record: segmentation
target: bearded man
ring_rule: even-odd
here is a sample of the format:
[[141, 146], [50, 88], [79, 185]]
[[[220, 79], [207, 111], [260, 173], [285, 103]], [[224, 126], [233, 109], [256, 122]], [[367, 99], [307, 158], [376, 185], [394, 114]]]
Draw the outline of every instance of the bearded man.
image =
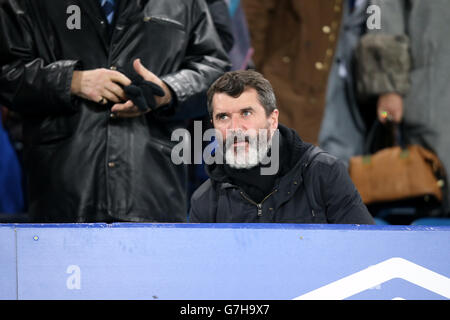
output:
[[219, 137], [223, 137], [224, 143], [218, 143], [218, 150], [224, 154], [224, 162], [217, 161], [205, 167], [210, 178], [196, 190], [191, 199], [190, 222], [219, 223], [250, 223], [257, 222], [280, 223], [324, 223], [347, 224], [374, 224], [374, 220], [363, 203], [359, 194], [352, 182], [344, 165], [334, 157], [314, 145], [304, 142], [295, 131], [278, 123], [279, 111], [276, 106], [276, 99], [271, 84], [260, 73], [250, 70], [228, 72], [221, 77], [208, 89], [208, 108], [212, 123]]

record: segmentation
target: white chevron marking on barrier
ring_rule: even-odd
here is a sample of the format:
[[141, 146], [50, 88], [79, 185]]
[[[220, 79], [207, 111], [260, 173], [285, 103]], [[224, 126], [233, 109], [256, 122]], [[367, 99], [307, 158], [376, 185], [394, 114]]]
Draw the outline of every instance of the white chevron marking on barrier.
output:
[[297, 297], [293, 300], [341, 300], [349, 297], [393, 279], [398, 278], [402, 279], [433, 292], [450, 299], [450, 278], [442, 275], [402, 258], [394, 257], [372, 266], [312, 291]]

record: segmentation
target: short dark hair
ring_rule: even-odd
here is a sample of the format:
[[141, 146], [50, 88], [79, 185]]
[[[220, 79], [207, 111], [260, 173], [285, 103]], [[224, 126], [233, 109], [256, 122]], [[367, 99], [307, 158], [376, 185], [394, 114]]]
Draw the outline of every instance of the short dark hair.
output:
[[232, 97], [237, 98], [247, 89], [252, 88], [257, 91], [259, 101], [264, 108], [267, 116], [269, 116], [276, 108], [276, 98], [272, 87], [269, 81], [263, 77], [263, 75], [253, 70], [241, 70], [237, 71], [233, 71], [225, 73], [212, 84], [207, 93], [207, 101], [208, 113], [212, 118], [213, 111], [213, 107], [212, 103], [214, 94], [219, 93], [224, 93]]

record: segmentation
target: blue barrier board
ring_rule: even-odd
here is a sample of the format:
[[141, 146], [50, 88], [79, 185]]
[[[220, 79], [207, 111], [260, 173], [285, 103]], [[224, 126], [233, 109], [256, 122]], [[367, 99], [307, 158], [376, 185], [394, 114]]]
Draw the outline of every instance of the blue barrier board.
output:
[[17, 299], [16, 259], [16, 254], [15, 229], [7, 227], [2, 227], [0, 224], [0, 299], [5, 300], [12, 300]]
[[[198, 224], [107, 224], [82, 225], [11, 225], [9, 230], [15, 230], [17, 239], [17, 291], [17, 299], [111, 299], [182, 300], [213, 299], [222, 300], [333, 299], [450, 299], [450, 227], [426, 227], [259, 224]], [[9, 246], [1, 246], [0, 258], [11, 253], [6, 249], [15, 245], [13, 241]]]

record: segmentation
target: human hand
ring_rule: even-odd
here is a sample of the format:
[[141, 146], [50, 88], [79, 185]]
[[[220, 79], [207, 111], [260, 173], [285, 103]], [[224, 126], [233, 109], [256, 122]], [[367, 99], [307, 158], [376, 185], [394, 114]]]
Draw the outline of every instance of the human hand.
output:
[[[138, 75], [139, 75], [146, 81], [151, 82], [161, 88], [163, 92], [160, 94], [156, 94], [152, 97], [156, 103], [156, 107], [158, 107], [170, 103], [171, 99], [172, 99], [170, 90], [165, 83], [154, 74], [143, 66], [139, 58], [133, 62], [133, 66]], [[112, 107], [111, 111], [119, 117], [136, 117], [141, 115], [150, 111], [150, 109], [145, 111], [141, 111], [130, 99], [124, 103], [120, 103], [116, 104]]]
[[378, 98], [377, 109], [377, 115], [380, 122], [384, 124], [388, 119], [396, 123], [400, 123], [403, 118], [403, 100], [402, 96], [396, 93], [389, 93], [382, 95]]
[[126, 100], [126, 96], [124, 91], [120, 85], [126, 86], [131, 84], [131, 80], [121, 73], [117, 71], [110, 70], [101, 68], [103, 69], [99, 69], [84, 71], [74, 71], [71, 86], [71, 93], [85, 99], [102, 104], [107, 104], [108, 101], [119, 103]]
[[136, 59], [133, 63], [133, 66], [135, 70], [144, 80], [155, 83], [157, 85], [162, 88], [164, 92], [164, 96], [155, 96], [156, 104], [157, 102], [157, 107], [168, 104], [171, 102], [172, 98], [171, 92], [165, 82], [164, 82], [154, 74], [143, 66], [140, 59]]

